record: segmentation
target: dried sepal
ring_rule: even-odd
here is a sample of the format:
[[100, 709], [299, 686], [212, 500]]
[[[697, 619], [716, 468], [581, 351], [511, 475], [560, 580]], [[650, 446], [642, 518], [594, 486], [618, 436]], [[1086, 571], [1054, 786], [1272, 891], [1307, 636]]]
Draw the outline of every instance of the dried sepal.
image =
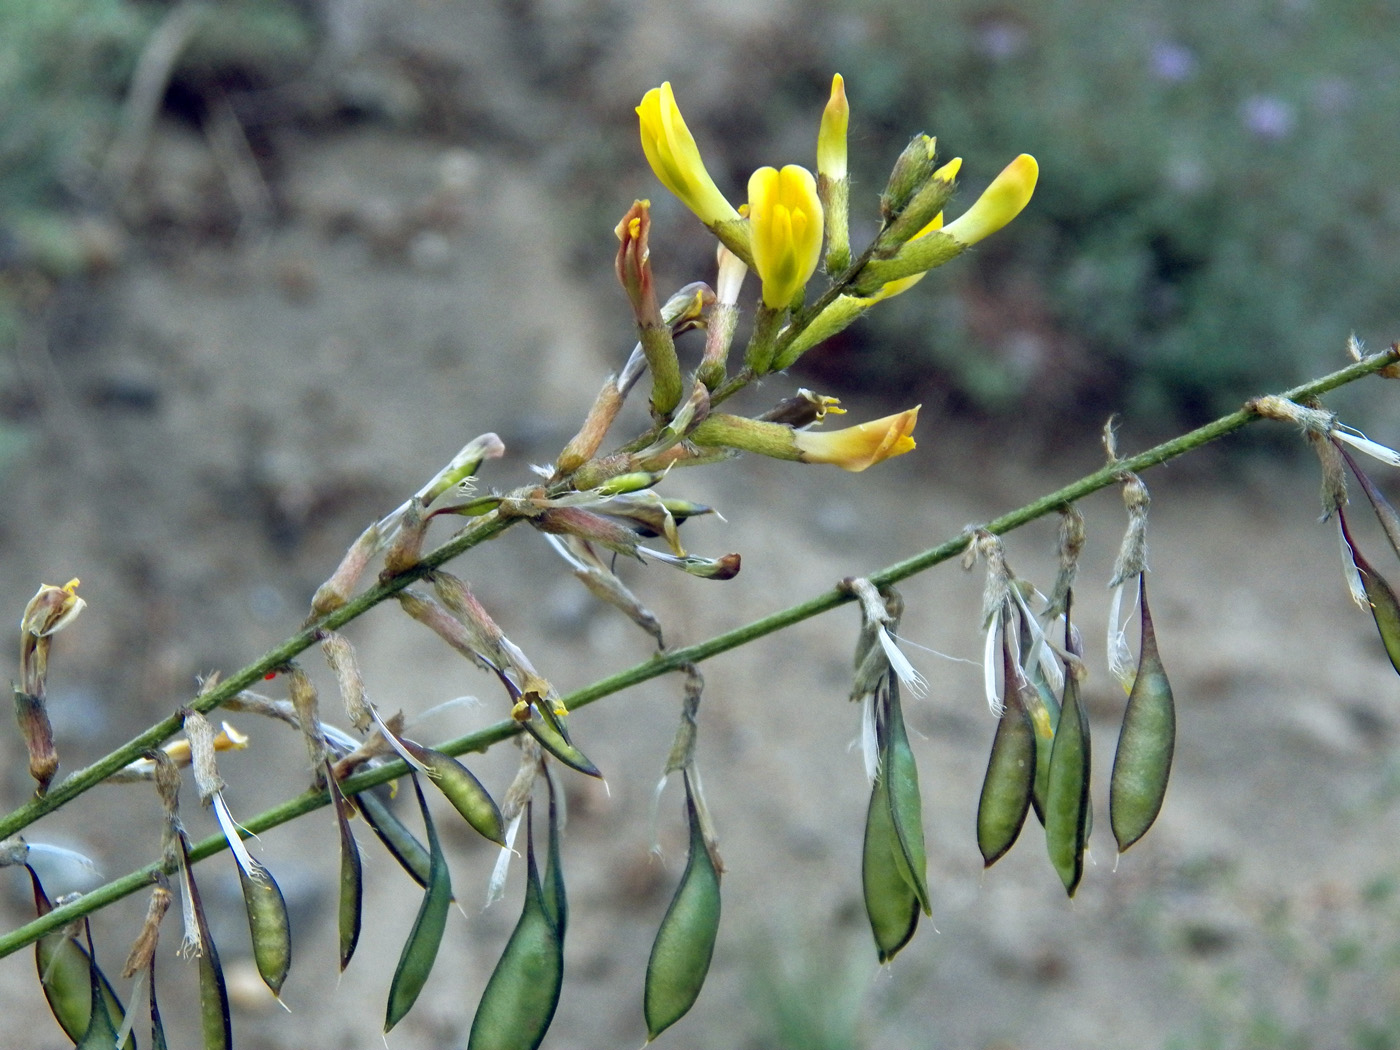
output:
[[360, 670], [353, 645], [343, 635], [333, 632], [325, 632], [321, 638], [321, 647], [323, 655], [336, 678], [340, 693], [348, 716], [353, 726], [362, 733], [369, 731], [372, 721], [363, 676]]

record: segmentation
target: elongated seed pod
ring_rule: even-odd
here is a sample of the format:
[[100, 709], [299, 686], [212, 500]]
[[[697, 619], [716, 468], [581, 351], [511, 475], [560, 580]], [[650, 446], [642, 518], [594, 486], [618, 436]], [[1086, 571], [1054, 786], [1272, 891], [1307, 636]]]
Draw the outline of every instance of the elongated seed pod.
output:
[[887, 679], [888, 701], [882, 761], [886, 775], [891, 821], [897, 847], [895, 858], [902, 874], [909, 883], [924, 913], [931, 916], [931, 903], [926, 874], [926, 854], [922, 824], [920, 788], [916, 763], [903, 720], [897, 679], [891, 674]]
[[1368, 565], [1362, 567], [1362, 560], [1358, 555], [1357, 563], [1367, 598], [1379, 633], [1393, 667], [1400, 674], [1400, 601], [1393, 590], [1381, 575]]
[[505, 845], [504, 823], [498, 807], [487, 791], [465, 765], [450, 756], [402, 738], [401, 745], [426, 767], [429, 779], [477, 832], [498, 845]]
[[1034, 692], [1026, 694], [1026, 707], [1034, 728], [1036, 741], [1036, 766], [1032, 797], [1032, 805], [1038, 820], [1044, 825], [1045, 800], [1048, 787], [1049, 766], [1053, 741], [1060, 714], [1060, 704], [1044, 678], [1043, 674], [1038, 667], [1031, 670], [1030, 679]]
[[449, 870], [419, 782], [416, 775], [411, 777], [429, 841], [430, 866], [424, 898], [404, 947], [390, 987], [384, 1031], [388, 1032], [407, 1014], [421, 992], [433, 968], [445, 927], [449, 905], [452, 899]]
[[344, 971], [353, 956], [361, 931], [363, 891], [362, 860], [358, 845], [349, 824], [350, 807], [334, 775], [331, 763], [326, 761], [326, 775], [338, 825], [340, 845], [340, 889], [338, 907], [339, 958], [340, 971]]
[[426, 888], [428, 884], [430, 865], [429, 851], [396, 815], [375, 788], [371, 788], [356, 794], [354, 801], [372, 830], [404, 870], [421, 886]]
[[687, 772], [684, 776], [690, 837], [688, 862], [675, 894], [657, 932], [648, 963], [644, 992], [644, 1014], [650, 1042], [686, 1014], [699, 996], [708, 972], [717, 936], [721, 912], [720, 873], [706, 843], [694, 800], [690, 779]]
[[152, 1050], [168, 1050], [162, 1021], [157, 1002], [155, 953], [152, 951], [148, 963], [148, 987], [152, 1041]]
[[1140, 582], [1141, 639], [1138, 667], [1125, 711], [1112, 770], [1110, 788], [1110, 822], [1120, 853], [1125, 851], [1145, 834], [1160, 812], [1167, 786], [1174, 750], [1176, 722], [1172, 690], [1160, 658], [1147, 597], [1145, 575]]
[[523, 723], [524, 727], [540, 744], [543, 748], [563, 763], [587, 775], [602, 778], [601, 772], [569, 739], [565, 717], [556, 715], [550, 707], [551, 700], [542, 697], [533, 705], [531, 718]]
[[556, 787], [552, 776], [546, 775], [549, 797], [549, 845], [550, 855], [543, 881], [543, 898], [545, 907], [562, 943], [568, 925], [568, 907], [563, 878], [560, 845], [560, 809], [556, 797]]
[[74, 1050], [111, 1050], [117, 1043], [117, 1033], [114, 1020], [107, 1010], [104, 991], [105, 979], [96, 965], [90, 923], [85, 917], [83, 923], [89, 972], [89, 1023], [87, 1029]]
[[189, 907], [194, 916], [199, 940], [198, 961], [201, 1024], [205, 1050], [229, 1050], [232, 1044], [231, 1017], [227, 990], [217, 949], [211, 936], [201, 898], [192, 873], [187, 836], [182, 830], [179, 835], [183, 889], [189, 898]]
[[893, 825], [883, 764], [875, 779], [867, 812], [862, 861], [862, 878], [864, 902], [881, 963], [888, 963], [911, 939], [919, 921], [920, 903], [911, 884], [901, 871], [901, 863], [895, 859], [901, 850]]
[[[90, 1028], [92, 1017], [92, 984], [95, 971], [109, 1019], [115, 1024], [126, 1012], [110, 983], [99, 969], [95, 969], [87, 949], [60, 929], [35, 941], [36, 967], [46, 999], [56, 1020], [70, 1039], [77, 1043]], [[53, 906], [33, 868], [25, 865], [31, 879], [37, 917], [50, 913]], [[135, 1050], [135, 1038], [129, 1038], [123, 1045], [124, 1050]]]
[[291, 958], [291, 933], [288, 913], [284, 897], [269, 870], [258, 861], [253, 860], [249, 871], [239, 867], [240, 882], [248, 919], [255, 963], [262, 979], [275, 996], [280, 997], [280, 990], [289, 971]]
[[1009, 851], [1019, 835], [1031, 803], [1037, 768], [1036, 754], [1037, 746], [1036, 733], [1025, 703], [1024, 692], [1032, 688], [1018, 670], [1009, 643], [1003, 643], [1003, 710], [996, 730], [980, 797], [977, 818], [978, 845], [984, 859], [984, 867], [989, 867]]
[[1071, 668], [1066, 667], [1064, 696], [1052, 747], [1046, 797], [1045, 829], [1048, 852], [1069, 896], [1073, 895], [1082, 876], [1084, 852], [1089, 834], [1089, 793], [1091, 758], [1089, 726], [1081, 703], [1079, 686]]
[[527, 807], [527, 880], [523, 912], [486, 986], [472, 1024], [467, 1050], [535, 1050], [544, 1039], [558, 1004], [563, 975], [563, 941], [557, 913], [552, 910], [557, 901], [547, 903], [535, 856], [531, 805]]

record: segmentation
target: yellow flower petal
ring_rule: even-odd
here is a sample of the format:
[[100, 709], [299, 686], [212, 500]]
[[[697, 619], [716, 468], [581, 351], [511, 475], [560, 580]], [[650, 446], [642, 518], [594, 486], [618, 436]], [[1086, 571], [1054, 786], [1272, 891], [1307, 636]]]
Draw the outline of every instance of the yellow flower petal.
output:
[[813, 274], [820, 258], [823, 230], [823, 212], [812, 173], [799, 166], [789, 164], [780, 171], [770, 167], [759, 168], [749, 180], [749, 219], [751, 227], [754, 267], [763, 283], [763, 301], [769, 308], [782, 309], [791, 303]]
[[877, 463], [912, 450], [917, 446], [911, 436], [921, 405], [900, 413], [836, 431], [800, 431], [795, 434], [795, 441], [802, 461], [812, 463], [829, 463], [854, 472], [863, 470]]
[[739, 215], [719, 190], [707, 172], [697, 146], [675, 102], [670, 83], [666, 82], [647, 92], [637, 110], [639, 117], [641, 144], [650, 165], [659, 180], [707, 225], [739, 219]]

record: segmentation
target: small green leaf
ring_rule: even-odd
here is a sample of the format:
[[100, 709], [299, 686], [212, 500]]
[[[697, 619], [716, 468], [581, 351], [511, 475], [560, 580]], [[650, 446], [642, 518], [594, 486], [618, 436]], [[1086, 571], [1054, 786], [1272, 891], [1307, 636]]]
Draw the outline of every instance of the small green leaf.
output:
[[449, 870], [417, 776], [411, 777], [429, 841], [429, 870], [424, 898], [403, 950], [390, 987], [384, 1031], [388, 1032], [408, 1013], [421, 992], [433, 968], [444, 931], [452, 895]]
[[[532, 803], [527, 809], [527, 882], [523, 912], [484, 990], [469, 1035], [468, 1050], [535, 1050], [543, 1041], [558, 1005], [563, 976], [563, 933], [561, 923], [562, 880], [555, 871], [555, 899], [551, 900], [541, 881], [534, 849]], [[551, 805], [551, 869], [557, 866], [557, 840], [553, 810]]]
[[1112, 770], [1110, 788], [1110, 823], [1121, 854], [1142, 837], [1155, 821], [1164, 800], [1174, 751], [1176, 723], [1172, 690], [1160, 658], [1147, 597], [1144, 577], [1140, 582], [1141, 639], [1138, 667], [1125, 712]]
[[650, 1042], [685, 1015], [699, 996], [709, 968], [717, 936], [721, 910], [720, 874], [704, 836], [687, 773], [685, 780], [690, 839], [688, 862], [675, 894], [658, 930], [648, 962], [644, 993], [644, 1013]]

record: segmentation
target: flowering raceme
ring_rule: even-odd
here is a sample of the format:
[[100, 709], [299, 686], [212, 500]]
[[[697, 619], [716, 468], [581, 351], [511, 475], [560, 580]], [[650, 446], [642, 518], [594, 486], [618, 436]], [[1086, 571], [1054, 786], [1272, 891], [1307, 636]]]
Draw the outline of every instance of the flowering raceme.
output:
[[741, 218], [717, 187], [705, 168], [697, 146], [676, 104], [670, 83], [666, 82], [647, 92], [637, 110], [640, 120], [641, 143], [648, 161], [658, 179], [708, 226], [723, 222], [736, 221]]
[[817, 194], [815, 179], [809, 171], [797, 165], [787, 165], [780, 171], [771, 167], [759, 168], [749, 180], [749, 219], [752, 231], [754, 266], [762, 281], [764, 304], [773, 309], [783, 309], [792, 303], [814, 272], [820, 257], [823, 232], [823, 210]]

